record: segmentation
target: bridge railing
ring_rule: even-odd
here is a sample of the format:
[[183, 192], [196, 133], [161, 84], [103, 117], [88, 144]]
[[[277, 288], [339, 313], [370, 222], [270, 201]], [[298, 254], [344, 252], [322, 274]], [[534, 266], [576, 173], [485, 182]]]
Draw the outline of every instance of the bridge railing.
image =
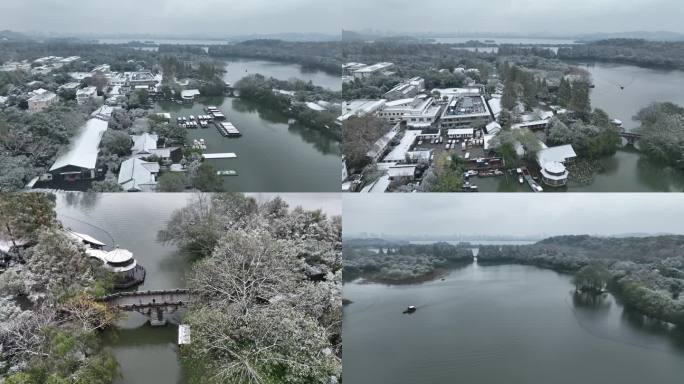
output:
[[139, 291], [119, 292], [109, 295], [102, 297], [98, 301], [106, 302], [115, 300], [123, 298], [138, 297], [155, 296], [160, 296], [178, 294], [191, 294], [191, 289], [176, 289], [174, 290], [157, 290]]

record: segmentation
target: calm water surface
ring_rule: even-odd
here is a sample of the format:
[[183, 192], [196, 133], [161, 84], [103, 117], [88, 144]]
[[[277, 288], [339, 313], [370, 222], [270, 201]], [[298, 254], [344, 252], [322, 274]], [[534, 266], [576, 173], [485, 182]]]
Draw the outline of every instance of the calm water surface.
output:
[[[165, 246], [156, 241], [156, 232], [164, 226], [174, 210], [184, 207], [192, 195], [188, 194], [155, 194], [153, 200], [149, 194], [103, 194], [59, 193], [57, 201], [58, 220], [75, 231], [88, 234], [111, 246], [116, 244], [131, 251], [137, 260], [147, 271], [145, 283], [137, 289], [142, 290], [185, 288], [185, 274], [189, 268], [188, 258], [172, 246]], [[177, 358], [177, 326], [170, 324], [164, 327], [151, 327], [147, 325], [147, 318], [137, 313], [132, 313], [117, 323], [119, 330], [105, 333], [105, 345], [111, 349], [120, 365], [122, 376], [118, 383], [134, 384], [165, 383], [183, 383], [182, 371]], [[179, 313], [170, 319], [177, 324]]]
[[[639, 124], [631, 118], [641, 109], [655, 102], [672, 102], [684, 106], [684, 72], [649, 69], [634, 66], [598, 63], [592, 64], [578, 64], [591, 73], [595, 86], [591, 93], [592, 106], [606, 111], [611, 117], [622, 120], [626, 129], [631, 131], [637, 129]], [[544, 188], [549, 191], [593, 192], [684, 192], [684, 172], [667, 167], [649, 160], [639, 152], [637, 148], [630, 146], [623, 147], [612, 157], [601, 159], [603, 171], [596, 175], [592, 184], [584, 185], [570, 182], [566, 188], [560, 189]], [[474, 183], [484, 192], [530, 192], [527, 184], [519, 184], [516, 178], [495, 177], [493, 178], [474, 178]], [[624, 90], [619, 89], [619, 85], [625, 86]]]
[[[639, 123], [631, 119], [641, 109], [655, 102], [672, 102], [684, 106], [684, 72], [676, 70], [665, 70], [651, 69], [628, 65], [600, 63], [581, 63], [580, 67], [586, 69], [591, 74], [595, 87], [591, 92], [591, 98], [592, 106], [603, 109], [612, 117], [622, 120], [626, 129], [631, 130], [638, 128]], [[620, 89], [620, 85], [624, 86], [624, 89]]]
[[[343, 336], [344, 340], [344, 376], [346, 382], [357, 384], [432, 384], [455, 383], [566, 384], [605, 382], [628, 384], [652, 383], [669, 384], [680, 383], [684, 373], [684, 335], [677, 331], [645, 321], [642, 317], [628, 312], [608, 294], [601, 301], [574, 297], [570, 277], [546, 270], [525, 266], [480, 266], [474, 264], [464, 268], [452, 271], [445, 280], [406, 286], [350, 283], [344, 286], [344, 296], [354, 302], [344, 308]], [[400, 313], [408, 305], [417, 305], [418, 311], [410, 316]]]
[[[224, 138], [214, 126], [188, 130], [189, 141], [204, 138], [207, 144], [206, 153], [235, 152], [238, 158], [206, 160], [220, 170], [238, 170], [238, 176], [224, 177], [224, 186], [227, 191], [312, 192], [333, 192], [339, 190], [340, 154], [340, 143], [327, 135], [299, 124], [288, 124], [288, 117], [250, 101], [235, 98], [219, 97], [215, 98], [201, 98], [191, 105], [168, 102], [160, 102], [155, 105], [155, 112], [170, 112], [174, 123], [178, 116], [205, 114], [204, 107], [211, 105], [219, 107], [230, 121], [241, 131], [242, 136], [238, 138]], [[246, 75], [257, 73], [285, 80], [292, 78], [310, 80], [316, 85], [341, 88], [341, 78], [319, 72], [305, 72], [299, 65], [249, 60], [227, 61], [224, 80], [232, 84]]]

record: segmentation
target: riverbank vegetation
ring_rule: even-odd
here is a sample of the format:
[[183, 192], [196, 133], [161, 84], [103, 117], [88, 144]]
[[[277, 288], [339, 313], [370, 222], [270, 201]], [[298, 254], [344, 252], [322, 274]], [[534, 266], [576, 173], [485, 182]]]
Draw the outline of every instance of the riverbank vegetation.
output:
[[336, 76], [340, 74], [340, 67], [342, 63], [340, 56], [339, 42], [293, 42], [270, 39], [256, 39], [228, 45], [214, 45], [209, 47], [208, 55], [215, 57], [234, 58], [232, 57], [257, 59], [300, 64], [304, 69], [313, 70], [319, 70]]
[[113, 356], [102, 348], [98, 338], [99, 331], [112, 325], [117, 315], [95, 299], [109, 291], [112, 280], [99, 263], [92, 263], [79, 243], [66, 235], [56, 218], [53, 197], [38, 193], [0, 194], [0, 240], [4, 245], [0, 251], [0, 358], [0, 380], [7, 384], [82, 383], [109, 384], [119, 376], [117, 363]]
[[[268, 78], [259, 74], [245, 76], [235, 84], [235, 88], [239, 93], [240, 98], [254, 101], [265, 107], [278, 111], [288, 117], [293, 118], [302, 124], [325, 133], [330, 134], [339, 140], [339, 134], [335, 120], [342, 110], [332, 104], [339, 99], [339, 93], [327, 90], [324, 88], [302, 80], [280, 80], [273, 78]], [[322, 110], [313, 110], [305, 103], [315, 103], [323, 100], [329, 107], [321, 107]]]
[[446, 269], [449, 265], [466, 263], [472, 260], [473, 256], [471, 249], [464, 246], [456, 246], [445, 243], [437, 243], [426, 245], [408, 244], [396, 245], [392, 247], [384, 248], [346, 247], [346, 243], [343, 251], [344, 265], [344, 277], [346, 282], [359, 278], [371, 281], [393, 284], [402, 284], [419, 282], [429, 280], [439, 275], [439, 271]]
[[[573, 281], [578, 291], [585, 293], [602, 293], [605, 287], [615, 294], [628, 306], [651, 318], [684, 326], [684, 301], [681, 294], [684, 290], [684, 256], [680, 253], [684, 243], [684, 236], [671, 235], [667, 236], [613, 238], [602, 238], [583, 235], [553, 237], [528, 245], [494, 245], [478, 246], [478, 264], [519, 264], [536, 266], [575, 275]], [[405, 245], [388, 248], [364, 247], [352, 247], [344, 249], [345, 280], [362, 277], [368, 280], [396, 284], [404, 282], [421, 281], [415, 279], [429, 277], [436, 269], [445, 267], [452, 263], [466, 263], [472, 258], [471, 246], [467, 244], [450, 245], [443, 242], [427, 245]]]
[[640, 146], [641, 150], [651, 158], [667, 165], [684, 170], [684, 108], [672, 103], [655, 103], [638, 112], [634, 119], [642, 123], [638, 131], [641, 135]]
[[188, 279], [188, 285], [197, 295], [197, 299], [189, 308], [184, 321], [191, 326], [193, 342], [182, 353], [182, 362], [200, 375], [190, 378], [190, 383], [327, 383], [341, 379], [341, 262], [341, 217], [329, 218], [320, 211], [307, 211], [300, 208], [292, 209], [279, 197], [261, 204], [241, 194], [218, 194], [209, 196], [200, 195], [186, 207], [174, 213], [167, 225], [158, 235], [161, 241], [174, 244], [188, 251], [196, 260]]
[[71, 138], [85, 122], [90, 113], [95, 109], [93, 105], [78, 105], [73, 101], [54, 105], [44, 111], [32, 113], [17, 107], [5, 108], [0, 114], [0, 191], [14, 191], [23, 188], [33, 177], [38, 176], [47, 171], [58, 155], [67, 150]]
[[608, 39], [599, 41], [573, 45], [559, 48], [557, 57], [566, 60], [586, 60], [627, 64], [651, 68], [674, 69], [684, 69], [684, 42], [670, 42], [636, 39]]

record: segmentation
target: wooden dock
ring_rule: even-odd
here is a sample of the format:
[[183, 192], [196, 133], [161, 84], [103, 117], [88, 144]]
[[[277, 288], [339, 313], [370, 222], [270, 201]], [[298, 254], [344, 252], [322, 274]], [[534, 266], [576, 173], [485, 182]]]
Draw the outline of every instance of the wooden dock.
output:
[[208, 159], [216, 159], [231, 158], [235, 158], [238, 156], [234, 153], [210, 153], [208, 154], [202, 154], [203, 158]]
[[215, 124], [220, 134], [225, 137], [237, 137], [241, 136], [241, 132], [230, 122], [217, 122]]

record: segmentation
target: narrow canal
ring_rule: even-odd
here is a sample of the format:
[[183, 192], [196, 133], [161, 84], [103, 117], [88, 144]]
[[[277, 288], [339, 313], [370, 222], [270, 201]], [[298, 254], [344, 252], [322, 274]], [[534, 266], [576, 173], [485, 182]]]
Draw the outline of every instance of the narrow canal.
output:
[[[242, 136], [237, 138], [224, 138], [212, 124], [209, 128], [188, 129], [188, 141], [204, 139], [207, 146], [206, 153], [236, 152], [237, 158], [207, 160], [219, 170], [235, 170], [239, 175], [224, 177], [224, 186], [227, 191], [320, 192], [331, 192], [339, 190], [340, 154], [340, 143], [328, 135], [298, 123], [288, 124], [288, 118], [278, 112], [253, 102], [229, 97], [208, 98], [204, 97], [192, 104], [179, 104], [171, 102], [160, 102], [155, 105], [155, 112], [170, 112], [173, 123], [178, 116], [205, 114], [204, 108], [211, 105], [219, 107], [230, 121], [241, 131]], [[299, 78], [330, 89], [341, 89], [341, 77], [318, 72], [304, 71], [299, 65], [247, 60], [227, 61], [225, 81], [232, 83], [247, 75], [256, 73], [285, 80], [292, 78]]]

